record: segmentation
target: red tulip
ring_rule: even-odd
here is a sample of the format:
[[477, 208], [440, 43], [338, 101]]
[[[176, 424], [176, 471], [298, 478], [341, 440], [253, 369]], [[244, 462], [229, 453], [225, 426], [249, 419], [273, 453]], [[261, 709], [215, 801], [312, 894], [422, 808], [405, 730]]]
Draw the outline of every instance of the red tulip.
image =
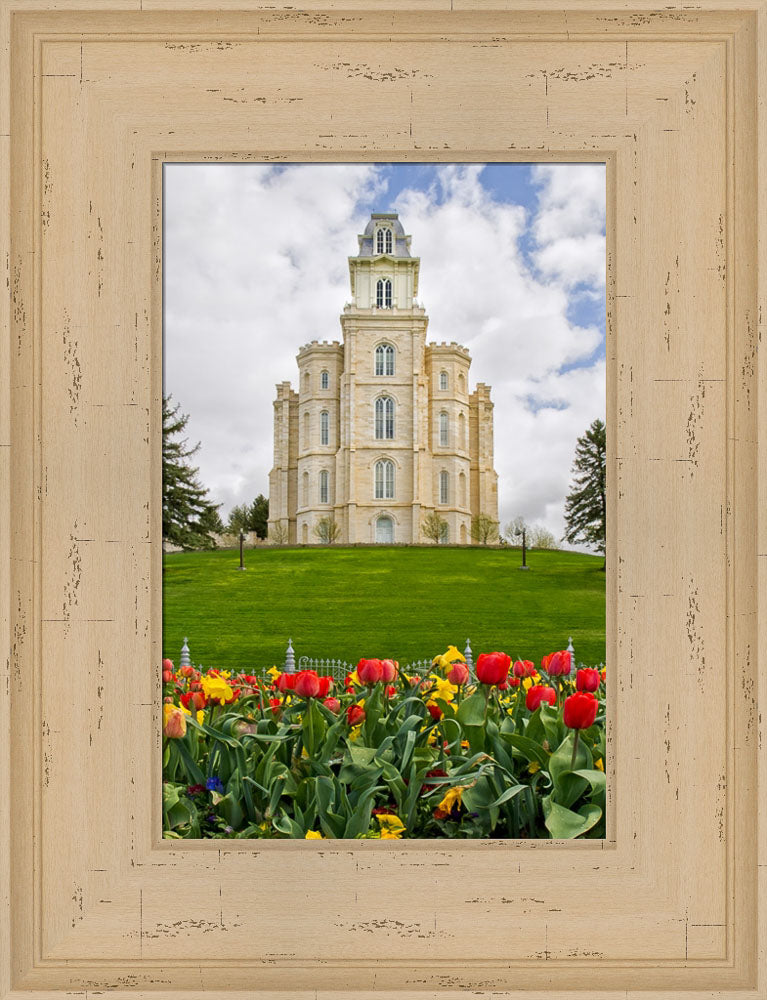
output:
[[180, 703], [191, 712], [193, 707], [196, 710], [201, 710], [205, 708], [207, 703], [207, 697], [201, 692], [189, 692], [180, 696]]
[[550, 653], [542, 659], [542, 667], [549, 676], [565, 676], [570, 674], [572, 666], [572, 660], [571, 655], [567, 650]]
[[519, 686], [521, 682], [519, 678], [517, 677], [511, 677], [509, 681], [510, 686], [513, 687], [517, 687]]
[[190, 678], [194, 676], [196, 672], [194, 667], [190, 665], [191, 666], [182, 666], [179, 671], [180, 674], [186, 678]]
[[396, 692], [396, 687], [393, 685], [389, 685], [385, 687], [385, 693], [387, 697], [391, 698], [395, 696]]
[[500, 652], [481, 654], [477, 657], [476, 670], [477, 676], [480, 682], [487, 685], [496, 685], [507, 679], [508, 674], [512, 659], [506, 653]]
[[388, 684], [396, 679], [398, 671], [398, 662], [390, 659], [381, 660], [382, 674], [382, 680]]
[[317, 697], [320, 692], [320, 685], [319, 678], [315, 671], [308, 670], [297, 673], [294, 685], [294, 690], [297, 695], [301, 697], [308, 698]]
[[599, 688], [600, 678], [599, 670], [594, 668], [583, 668], [576, 671], [576, 687], [578, 691], [594, 692]]
[[532, 661], [526, 661], [516, 660], [513, 665], [513, 673], [516, 678], [522, 678], [531, 677], [535, 671], [535, 667]]
[[447, 678], [451, 684], [459, 686], [466, 684], [469, 679], [469, 670], [465, 663], [458, 662], [453, 664], [447, 674]]
[[269, 704], [271, 709], [274, 714], [277, 714], [280, 710], [282, 706], [281, 700], [277, 698], [269, 698]]
[[347, 721], [350, 726], [355, 726], [361, 723], [365, 718], [365, 712], [363, 708], [356, 704], [352, 704], [347, 709]]
[[529, 688], [526, 697], [526, 706], [529, 711], [535, 711], [544, 700], [550, 705], [554, 705], [556, 698], [556, 694], [553, 688], [542, 685], [534, 685]]
[[185, 736], [187, 727], [184, 713], [180, 709], [176, 709], [166, 714], [166, 721], [164, 727], [164, 735], [169, 738], [179, 739]]
[[333, 682], [332, 676], [326, 675], [319, 678], [319, 692], [318, 697], [325, 698], [328, 694]]
[[323, 700], [323, 705], [336, 715], [340, 710], [340, 700], [335, 697], [328, 697]]
[[504, 691], [508, 689], [509, 688], [509, 684], [508, 679], [507, 680], [501, 681], [497, 686], [499, 690], [503, 690]]
[[439, 721], [442, 717], [443, 713], [439, 706], [435, 703], [427, 703], [427, 708], [430, 714], [435, 721]]
[[357, 674], [362, 684], [367, 686], [376, 684], [383, 679], [383, 666], [380, 660], [376, 659], [361, 659], [357, 666]]
[[297, 675], [289, 673], [281, 673], [276, 681], [276, 685], [277, 689], [284, 693], [286, 691], [294, 688]]
[[164, 670], [173, 671], [174, 667], [173, 661], [165, 657], [162, 662], [162, 669]]
[[598, 700], [589, 692], [581, 691], [571, 695], [565, 699], [563, 715], [565, 725], [572, 729], [587, 729], [594, 724], [598, 706]]
[[164, 684], [172, 682], [173, 677], [172, 670], [162, 670], [162, 681]]

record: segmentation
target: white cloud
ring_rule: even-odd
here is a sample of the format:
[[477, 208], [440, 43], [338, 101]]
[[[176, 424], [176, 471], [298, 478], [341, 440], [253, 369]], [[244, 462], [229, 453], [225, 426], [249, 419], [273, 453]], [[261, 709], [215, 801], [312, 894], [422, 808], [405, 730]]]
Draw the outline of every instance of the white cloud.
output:
[[[296, 380], [295, 354], [308, 339], [340, 339], [339, 313], [349, 297], [347, 260], [369, 215], [359, 203], [388, 206], [375, 165], [328, 164], [277, 168], [265, 165], [174, 165], [166, 168], [165, 386], [190, 414], [189, 439], [203, 442], [197, 457], [203, 481], [226, 509], [268, 490], [268, 472], [272, 463], [272, 404], [275, 382]], [[495, 200], [483, 185], [480, 165], [440, 166], [430, 191], [404, 189], [394, 204], [421, 260], [420, 297], [430, 318], [429, 339], [463, 342], [472, 352], [471, 380], [489, 382], [495, 404], [495, 447], [502, 524], [519, 513], [561, 535], [563, 500], [567, 490], [576, 439], [597, 416], [604, 418], [605, 363], [590, 363], [603, 337], [599, 329], [569, 319], [576, 297], [604, 295], [604, 168], [600, 165], [551, 164], [532, 168], [538, 199], [526, 207]], [[528, 242], [533, 268], [521, 247]]]

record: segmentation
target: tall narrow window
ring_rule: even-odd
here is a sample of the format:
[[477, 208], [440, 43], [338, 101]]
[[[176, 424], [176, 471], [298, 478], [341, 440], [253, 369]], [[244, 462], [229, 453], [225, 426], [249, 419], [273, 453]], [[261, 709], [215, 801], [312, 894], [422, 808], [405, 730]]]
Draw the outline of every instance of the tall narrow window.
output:
[[439, 504], [448, 504], [448, 485], [449, 483], [448, 472], [444, 470], [440, 472], [439, 483]]
[[391, 308], [392, 304], [392, 283], [390, 279], [378, 279], [376, 287], [376, 306], [379, 308]]
[[303, 446], [304, 450], [308, 449], [310, 445], [310, 416], [308, 412], [305, 412], [304, 417], [303, 423], [304, 437]]
[[375, 354], [375, 372], [376, 376], [385, 376], [394, 375], [394, 346], [387, 344], [380, 344], [376, 347]]
[[329, 374], [327, 370], [323, 370], [321, 373], [321, 389], [325, 390], [329, 388]]
[[439, 420], [439, 441], [441, 447], [447, 447], [448, 445], [449, 417], [447, 412], [444, 411], [440, 413]]
[[328, 411], [321, 411], [320, 416], [321, 444], [324, 445], [329, 445], [329, 415]]
[[386, 228], [377, 230], [376, 245], [376, 252], [380, 254], [383, 253], [392, 254], [393, 242], [392, 233], [391, 229]]
[[441, 371], [439, 378], [439, 386], [440, 390], [448, 390], [448, 376], [446, 371]]
[[375, 468], [375, 499], [394, 499], [394, 464], [389, 460], [381, 460], [376, 463]]
[[394, 401], [391, 397], [385, 396], [375, 400], [375, 439], [386, 439], [390, 440], [394, 438]]
[[458, 421], [459, 431], [458, 439], [461, 448], [466, 449], [466, 425], [464, 413], [459, 413]]
[[302, 479], [302, 502], [303, 506], [308, 506], [309, 502], [309, 473], [304, 471]]
[[461, 472], [459, 478], [459, 490], [460, 504], [464, 509], [467, 505], [466, 488], [466, 477], [464, 472]]
[[329, 474], [327, 470], [321, 470], [319, 480], [320, 503], [325, 504], [329, 503]]

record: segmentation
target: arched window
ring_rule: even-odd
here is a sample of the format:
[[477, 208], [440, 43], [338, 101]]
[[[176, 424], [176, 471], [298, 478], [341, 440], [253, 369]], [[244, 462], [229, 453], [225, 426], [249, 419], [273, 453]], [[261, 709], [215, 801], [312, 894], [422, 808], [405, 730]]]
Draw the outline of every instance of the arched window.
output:
[[448, 442], [449, 419], [447, 411], [442, 411], [439, 416], [439, 442], [441, 447], [448, 447]]
[[329, 374], [327, 370], [323, 370], [321, 373], [321, 389], [326, 390], [329, 388]]
[[304, 374], [304, 391], [309, 393], [310, 387], [310, 374], [307, 370]]
[[376, 376], [385, 376], [394, 375], [394, 347], [389, 344], [380, 344], [376, 347], [375, 354], [375, 372]]
[[327, 470], [320, 470], [319, 483], [320, 503], [325, 504], [329, 503], [329, 474]]
[[439, 481], [439, 504], [448, 504], [448, 489], [449, 479], [447, 471], [444, 470], [440, 472]]
[[458, 378], [458, 387], [460, 395], [465, 393], [465, 379], [463, 373], [459, 373]]
[[377, 230], [376, 243], [376, 252], [379, 254], [384, 253], [391, 254], [393, 246], [392, 232], [391, 229], [386, 228]]
[[321, 445], [329, 445], [329, 412], [322, 410], [320, 414]]
[[446, 371], [441, 371], [439, 377], [439, 386], [440, 390], [448, 390], [448, 375]]
[[449, 539], [449, 531], [447, 522], [443, 521], [440, 529], [439, 544], [447, 544]]
[[392, 283], [390, 279], [385, 279], [378, 279], [376, 287], [376, 306], [379, 308], [392, 308]]
[[304, 471], [302, 479], [302, 502], [303, 506], [308, 506], [309, 502], [309, 473]]
[[379, 460], [375, 466], [375, 499], [394, 499], [394, 465], [392, 461], [388, 460]]
[[308, 526], [305, 522], [302, 527], [302, 540], [303, 544], [308, 544]]
[[466, 532], [466, 526], [463, 522], [460, 527], [460, 540], [461, 544], [466, 544], [467, 537]]
[[466, 490], [466, 477], [464, 472], [461, 472], [459, 476], [459, 492], [460, 504], [464, 509], [467, 505]]
[[459, 436], [459, 442], [462, 449], [466, 449], [466, 424], [464, 415], [461, 411], [458, 418]]
[[394, 401], [391, 397], [383, 396], [375, 400], [375, 438], [390, 440], [394, 438]]
[[305, 412], [303, 421], [304, 437], [303, 446], [304, 450], [308, 449], [310, 445], [310, 416], [308, 412]]

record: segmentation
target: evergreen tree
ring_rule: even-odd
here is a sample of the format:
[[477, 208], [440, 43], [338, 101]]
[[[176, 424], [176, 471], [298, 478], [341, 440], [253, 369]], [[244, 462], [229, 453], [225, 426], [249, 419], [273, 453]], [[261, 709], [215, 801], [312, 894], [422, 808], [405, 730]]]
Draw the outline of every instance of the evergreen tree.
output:
[[597, 418], [577, 441], [573, 470], [572, 488], [565, 501], [565, 518], [566, 530], [563, 539], [572, 544], [587, 544], [601, 553], [605, 553], [606, 521], [606, 425]]
[[247, 533], [251, 530], [250, 521], [250, 509], [245, 503], [232, 508], [228, 516], [226, 528], [227, 533], [238, 535], [241, 531]]
[[267, 537], [267, 525], [269, 513], [269, 500], [260, 493], [253, 502], [249, 511], [249, 529], [254, 532], [259, 538], [264, 539]]
[[186, 438], [181, 437], [189, 419], [187, 414], [180, 413], [180, 404], [171, 405], [171, 397], [163, 397], [163, 434], [162, 457], [163, 481], [163, 540], [186, 549], [205, 549], [216, 548], [212, 534], [224, 530], [218, 511], [219, 506], [208, 500], [207, 491], [199, 482], [198, 469], [192, 466], [189, 460], [198, 451], [200, 444], [190, 449]]

